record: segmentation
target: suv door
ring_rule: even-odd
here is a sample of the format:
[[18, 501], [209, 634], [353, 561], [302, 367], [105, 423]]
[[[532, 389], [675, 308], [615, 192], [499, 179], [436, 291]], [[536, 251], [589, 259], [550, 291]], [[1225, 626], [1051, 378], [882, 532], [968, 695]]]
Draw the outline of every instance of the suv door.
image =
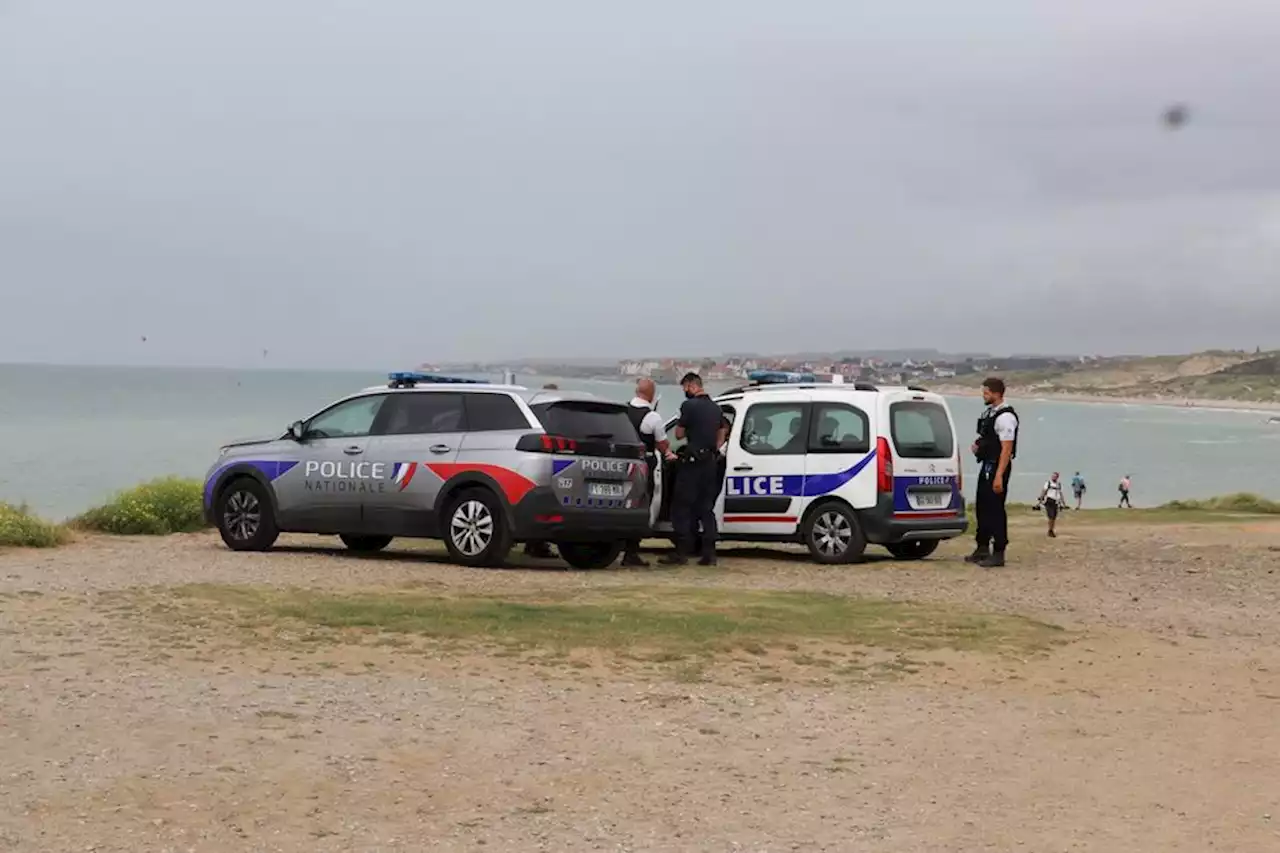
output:
[[374, 425], [389, 394], [372, 394], [342, 401], [312, 417], [304, 426], [299, 446], [299, 464], [274, 484], [280, 527], [290, 531], [324, 533], [358, 533], [363, 531], [362, 509], [363, 497], [373, 471], [367, 452]]
[[805, 472], [804, 494], [806, 506], [809, 502], [836, 493], [856, 509], [870, 509], [876, 507], [877, 487], [872, 452], [875, 446], [870, 415], [850, 402], [831, 400], [815, 400], [812, 405]]
[[407, 390], [392, 394], [378, 424], [368, 453], [379, 475], [376, 488], [369, 491], [365, 498], [365, 526], [369, 533], [394, 536], [438, 536], [438, 499], [445, 478], [432, 469], [432, 465], [451, 464], [456, 458], [466, 430], [466, 415], [462, 393], [431, 390]]
[[810, 403], [800, 398], [789, 401], [752, 401], [735, 420], [729, 441], [722, 527], [726, 539], [736, 536], [787, 535], [795, 533], [801, 513], [806, 469], [806, 450], [809, 431]]

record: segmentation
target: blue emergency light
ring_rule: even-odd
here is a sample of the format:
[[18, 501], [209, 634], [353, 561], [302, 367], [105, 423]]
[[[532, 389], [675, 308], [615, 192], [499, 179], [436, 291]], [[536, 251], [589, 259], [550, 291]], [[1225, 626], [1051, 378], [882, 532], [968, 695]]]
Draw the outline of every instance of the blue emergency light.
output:
[[480, 380], [409, 371], [388, 373], [389, 387], [393, 388], [412, 387], [418, 384], [485, 384]]
[[751, 382], [759, 384], [779, 384], [812, 383], [817, 382], [816, 374], [787, 371], [755, 370], [748, 373], [747, 377]]

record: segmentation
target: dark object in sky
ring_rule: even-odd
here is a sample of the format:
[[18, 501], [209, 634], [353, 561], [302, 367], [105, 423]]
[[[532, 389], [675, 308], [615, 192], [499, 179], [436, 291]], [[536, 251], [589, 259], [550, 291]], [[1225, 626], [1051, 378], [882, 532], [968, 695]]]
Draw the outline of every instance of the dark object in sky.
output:
[[1186, 105], [1180, 104], [1176, 104], [1167, 108], [1164, 112], [1162, 117], [1166, 127], [1172, 130], [1178, 129], [1185, 125], [1189, 119], [1189, 110]]

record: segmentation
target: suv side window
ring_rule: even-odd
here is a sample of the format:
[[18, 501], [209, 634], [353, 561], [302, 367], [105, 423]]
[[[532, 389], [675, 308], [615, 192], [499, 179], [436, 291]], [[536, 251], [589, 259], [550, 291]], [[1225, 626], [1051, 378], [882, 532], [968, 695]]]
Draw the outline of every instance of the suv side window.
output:
[[807, 436], [806, 424], [809, 406], [803, 402], [789, 403], [758, 403], [750, 406], [743, 415], [744, 421], [740, 436], [740, 443], [743, 449], [754, 455], [802, 455], [806, 452]]
[[469, 393], [464, 396], [467, 429], [471, 432], [509, 430], [526, 430], [530, 428], [526, 417], [515, 402], [509, 395], [500, 393]]
[[385, 435], [402, 435], [458, 432], [464, 430], [466, 421], [462, 394], [436, 391], [416, 392], [411, 391], [394, 394], [382, 419], [379, 433]]
[[862, 411], [843, 403], [814, 403], [808, 447], [810, 453], [864, 453], [870, 451], [870, 432], [868, 416]]
[[305, 427], [304, 439], [345, 438], [368, 436], [372, 431], [374, 422], [387, 399], [387, 394], [375, 394], [344, 401], [313, 417]]

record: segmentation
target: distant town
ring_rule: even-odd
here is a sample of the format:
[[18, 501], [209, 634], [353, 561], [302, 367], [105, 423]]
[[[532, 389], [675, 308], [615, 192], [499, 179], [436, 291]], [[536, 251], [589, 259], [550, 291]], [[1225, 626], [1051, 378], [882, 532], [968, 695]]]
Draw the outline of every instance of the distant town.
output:
[[800, 359], [756, 357], [696, 360], [654, 359], [621, 361], [617, 373], [624, 378], [648, 376], [662, 383], [673, 383], [688, 372], [697, 372], [709, 381], [744, 379], [755, 370], [811, 372], [821, 380], [839, 376], [845, 381], [864, 381], [888, 385], [900, 385], [918, 381], [946, 381], [969, 375], [1005, 372], [1070, 368], [1087, 362], [1089, 357], [1067, 359], [1047, 357], [968, 358], [953, 360], [942, 358], [907, 358], [847, 357], [836, 359]]
[[540, 375], [573, 378], [606, 379], [649, 377], [663, 384], [674, 384], [687, 372], [697, 372], [709, 381], [745, 380], [752, 371], [771, 370], [813, 373], [824, 380], [838, 375], [846, 381], [865, 381], [887, 385], [929, 381], [942, 383], [977, 374], [1035, 371], [1075, 370], [1101, 360], [1096, 356], [994, 356], [983, 354], [949, 355], [928, 350], [866, 354], [734, 355], [707, 357], [661, 357], [626, 359], [613, 364], [529, 361], [503, 364], [461, 364], [439, 365], [434, 368], [483, 372], [511, 370], [523, 375]]

